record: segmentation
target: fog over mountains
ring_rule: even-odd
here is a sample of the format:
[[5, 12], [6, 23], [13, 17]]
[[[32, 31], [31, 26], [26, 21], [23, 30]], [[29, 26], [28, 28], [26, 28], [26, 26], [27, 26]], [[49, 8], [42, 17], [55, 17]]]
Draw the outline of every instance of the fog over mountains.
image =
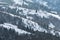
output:
[[0, 0], [0, 40], [60, 40], [60, 0]]

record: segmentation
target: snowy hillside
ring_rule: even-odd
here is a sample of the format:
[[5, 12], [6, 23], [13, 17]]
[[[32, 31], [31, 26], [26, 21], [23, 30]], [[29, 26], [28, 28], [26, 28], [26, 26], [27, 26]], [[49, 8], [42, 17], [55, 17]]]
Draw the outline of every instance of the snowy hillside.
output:
[[59, 6], [60, 8], [59, 4], [60, 4], [59, 0], [55, 1], [56, 0], [47, 1], [49, 0], [0, 0], [0, 29], [2, 27], [8, 29], [6, 30], [10, 30], [10, 29], [15, 31], [15, 32], [19, 34], [17, 35], [23, 35], [24, 34], [31, 35], [35, 35], [37, 33], [44, 32], [42, 33], [48, 34], [52, 34], [54, 36], [60, 37], [60, 13], [59, 10], [60, 10]]

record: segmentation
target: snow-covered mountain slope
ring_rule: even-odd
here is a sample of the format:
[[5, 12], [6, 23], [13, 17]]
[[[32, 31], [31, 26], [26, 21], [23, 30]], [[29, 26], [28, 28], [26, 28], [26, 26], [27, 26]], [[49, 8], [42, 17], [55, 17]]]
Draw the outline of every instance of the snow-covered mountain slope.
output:
[[[28, 34], [33, 34], [31, 33], [35, 34], [32, 32], [31, 31], [37, 32], [35, 31], [42, 32], [43, 32], [55, 35], [60, 36], [60, 12], [55, 10], [56, 9], [51, 9], [54, 7], [50, 6], [48, 6], [52, 4], [50, 4], [48, 5], [48, 4], [49, 0], [48, 2], [43, 0], [35, 0], [37, 1], [33, 0], [13, 0], [7, 1], [9, 0], [3, 1], [5, 0], [0, 0], [0, 26], [3, 26], [4, 28], [11, 29], [9, 28], [13, 29], [20, 34], [20, 33], [23, 34], [23, 33]], [[12, 3], [12, 4], [11, 5], [11, 3]], [[22, 31], [22, 32], [21, 33], [21, 31]]]
[[9, 29], [7, 30], [12, 29], [14, 29], [17, 33], [18, 31], [19, 36], [21, 34], [32, 34], [30, 33], [20, 29], [16, 26], [8, 23], [3, 23], [5, 24], [0, 24], [0, 27], [3, 27]]

